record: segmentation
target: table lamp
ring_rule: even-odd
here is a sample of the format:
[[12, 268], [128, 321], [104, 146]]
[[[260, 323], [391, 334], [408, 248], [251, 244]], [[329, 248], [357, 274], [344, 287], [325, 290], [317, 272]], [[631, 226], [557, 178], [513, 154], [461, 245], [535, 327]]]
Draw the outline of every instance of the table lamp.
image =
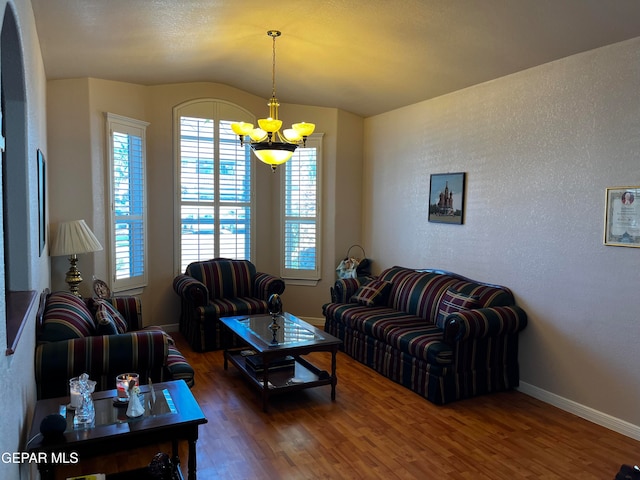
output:
[[58, 226], [57, 234], [53, 241], [50, 256], [69, 256], [70, 268], [66, 274], [65, 280], [69, 287], [72, 294], [80, 297], [78, 285], [83, 281], [80, 271], [77, 268], [78, 255], [103, 250], [102, 246], [84, 220], [75, 220], [73, 221], [61, 222]]

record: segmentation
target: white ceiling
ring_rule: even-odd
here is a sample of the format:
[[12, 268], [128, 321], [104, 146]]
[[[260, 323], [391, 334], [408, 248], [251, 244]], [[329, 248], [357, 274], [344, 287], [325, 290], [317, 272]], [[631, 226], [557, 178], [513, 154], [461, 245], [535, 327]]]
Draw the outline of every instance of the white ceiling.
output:
[[47, 79], [94, 77], [148, 85], [200, 81], [228, 84], [267, 99], [271, 94], [272, 39], [265, 34], [270, 28], [283, 31], [276, 43], [276, 91], [280, 102], [335, 107], [364, 116], [378, 114], [597, 47], [640, 36], [640, 0], [216, 0], [32, 0]]

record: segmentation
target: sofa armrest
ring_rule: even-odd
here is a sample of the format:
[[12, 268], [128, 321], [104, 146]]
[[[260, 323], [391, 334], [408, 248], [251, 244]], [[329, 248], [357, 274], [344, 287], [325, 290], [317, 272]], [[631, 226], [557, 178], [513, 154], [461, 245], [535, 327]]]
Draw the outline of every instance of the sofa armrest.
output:
[[267, 301], [272, 294], [282, 294], [285, 289], [285, 283], [283, 279], [267, 273], [258, 272], [255, 277], [254, 284], [254, 297]]
[[504, 307], [495, 307], [467, 310], [449, 314], [445, 320], [444, 333], [444, 342], [451, 344], [464, 341], [475, 338], [483, 338], [493, 336], [499, 336], [516, 333], [524, 329], [527, 324], [527, 316], [525, 311], [516, 305]]
[[35, 373], [38, 399], [49, 398], [68, 395], [68, 385], [69, 379], [86, 372], [92, 380], [97, 381], [96, 390], [105, 390], [115, 388], [115, 375], [128, 372], [138, 372], [142, 383], [147, 383], [147, 379], [151, 378], [156, 381], [161, 381], [168, 354], [168, 345], [165, 335], [160, 331], [144, 330], [122, 334], [85, 337], [64, 341], [45, 343], [37, 346], [35, 356]]
[[141, 330], [143, 327], [141, 301], [138, 297], [132, 296], [121, 296], [117, 297], [106, 298], [105, 300], [112, 304], [123, 317], [127, 323], [128, 327], [128, 331], [132, 331]]
[[173, 285], [174, 290], [181, 298], [195, 307], [204, 306], [208, 304], [209, 294], [207, 287], [201, 282], [190, 276], [184, 274], [180, 274], [174, 278]]
[[361, 277], [354, 278], [338, 279], [336, 281], [331, 289], [331, 299], [332, 303], [349, 303], [351, 297], [355, 294], [359, 287], [368, 283], [373, 279], [373, 277], [367, 276], [359, 276]]

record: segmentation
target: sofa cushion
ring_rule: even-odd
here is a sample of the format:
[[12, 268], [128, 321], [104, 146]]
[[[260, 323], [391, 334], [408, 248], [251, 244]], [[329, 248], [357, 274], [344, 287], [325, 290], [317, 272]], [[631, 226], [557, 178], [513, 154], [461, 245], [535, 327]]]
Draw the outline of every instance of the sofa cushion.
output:
[[438, 327], [444, 329], [444, 326], [446, 318], [449, 314], [472, 309], [480, 308], [481, 305], [478, 297], [473, 295], [469, 295], [450, 288], [449, 288], [442, 296], [438, 309], [438, 314], [436, 324]]
[[377, 280], [372, 281], [359, 287], [355, 294], [351, 297], [350, 301], [353, 303], [358, 303], [361, 305], [370, 307], [384, 305], [387, 303], [387, 299], [391, 288], [391, 283], [389, 282]]
[[46, 301], [46, 309], [43, 318], [43, 324], [39, 339], [40, 342], [53, 342], [90, 336], [95, 333], [95, 325], [92, 314], [83, 300], [68, 292], [53, 292]]
[[119, 333], [114, 319], [108, 310], [102, 305], [97, 308], [94, 318], [96, 325], [96, 333], [99, 335], [113, 335]]
[[397, 287], [395, 297], [391, 299], [391, 306], [397, 310], [418, 316], [434, 324], [437, 317], [439, 301], [442, 295], [451, 284], [455, 282], [454, 278], [448, 275], [434, 272], [413, 272], [412, 274], [405, 276]]
[[98, 314], [104, 322], [107, 315], [110, 316], [117, 330], [117, 333], [125, 333], [129, 330], [127, 322], [119, 311], [112, 304], [105, 300], [101, 299], [92, 299], [92, 303], [95, 313], [96, 320], [98, 320]]
[[239, 298], [217, 299], [211, 302], [207, 308], [213, 308], [216, 312], [216, 317], [249, 314], [263, 313], [268, 312], [267, 302], [265, 301], [250, 297], [237, 297]]
[[512, 293], [508, 288], [503, 286], [478, 283], [467, 280], [460, 280], [450, 286], [450, 288], [467, 295], [479, 298], [480, 308], [488, 307], [507, 306], [515, 304], [515, 300]]
[[449, 365], [453, 363], [453, 349], [443, 341], [443, 333], [441, 329], [434, 325], [415, 325], [395, 328], [388, 331], [385, 343], [413, 357], [422, 359], [429, 363], [441, 365]]
[[186, 267], [185, 274], [190, 276], [203, 283], [207, 288], [209, 292], [210, 300], [240, 297], [249, 297], [253, 296], [253, 285], [256, 274], [256, 268], [251, 262], [244, 260], [214, 259], [209, 261], [195, 262]]

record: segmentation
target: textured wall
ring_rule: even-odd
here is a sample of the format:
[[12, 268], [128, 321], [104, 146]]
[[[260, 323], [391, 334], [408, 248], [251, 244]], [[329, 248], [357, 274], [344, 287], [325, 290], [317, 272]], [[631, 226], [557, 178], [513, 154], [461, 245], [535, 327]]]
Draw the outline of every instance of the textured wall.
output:
[[[39, 256], [38, 203], [38, 191], [36, 153], [39, 147], [47, 155], [45, 108], [45, 81], [44, 70], [30, 2], [26, 0], [0, 0], [0, 10], [7, 21], [6, 9], [11, 7], [18, 38], [13, 38], [9, 45], [2, 45], [3, 54], [11, 51], [10, 59], [21, 57], [24, 68], [25, 110], [27, 119], [24, 128], [28, 157], [12, 159], [26, 162], [27, 179], [26, 186], [29, 218], [25, 219], [29, 226], [28, 243], [26, 247], [28, 258], [24, 266], [27, 280], [24, 288], [38, 292], [49, 284], [49, 259], [46, 251]], [[20, 451], [26, 443], [36, 396], [34, 375], [35, 321], [36, 305], [27, 315], [27, 321], [14, 354], [8, 356], [3, 353], [7, 345], [5, 321], [0, 322], [0, 343], [2, 350], [0, 357], [0, 410], [0, 453]], [[30, 478], [30, 466], [5, 462], [0, 462], [0, 479]], [[0, 298], [4, 299], [5, 291], [4, 269], [0, 269]], [[20, 73], [15, 71], [3, 72], [3, 79], [20, 77]], [[0, 304], [0, 317], [5, 318], [6, 306], [3, 300]], [[2, 235], [12, 234], [6, 231]]]
[[[522, 337], [520, 360], [523, 381], [533, 389], [597, 411], [632, 426], [640, 426], [640, 379], [638, 342], [640, 338], [640, 249], [603, 246], [605, 187], [640, 184], [640, 37], [630, 41], [577, 55], [435, 99], [365, 120], [365, 199], [364, 226], [366, 245], [379, 269], [396, 264], [417, 267], [436, 267], [451, 270], [472, 278], [507, 285], [530, 315], [530, 324]], [[467, 172], [466, 212], [463, 226], [428, 223], [427, 210], [430, 173]]]

